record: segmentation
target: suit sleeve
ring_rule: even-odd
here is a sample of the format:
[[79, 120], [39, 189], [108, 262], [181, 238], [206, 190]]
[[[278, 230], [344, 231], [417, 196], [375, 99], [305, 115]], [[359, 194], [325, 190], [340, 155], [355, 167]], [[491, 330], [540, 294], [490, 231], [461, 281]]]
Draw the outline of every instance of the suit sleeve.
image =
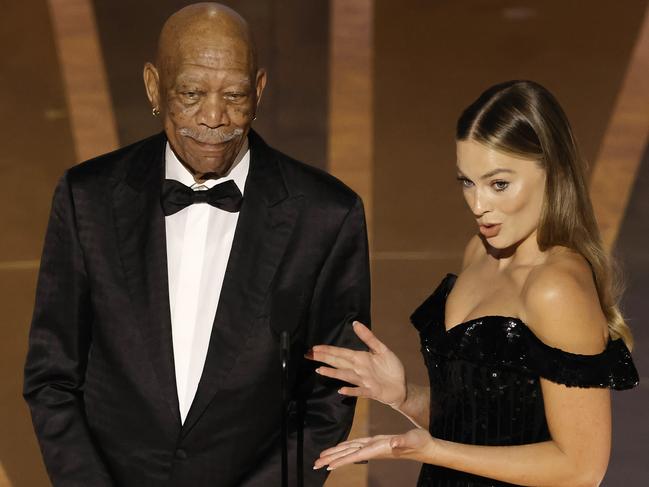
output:
[[[327, 344], [356, 349], [367, 349], [354, 333], [351, 324], [356, 319], [370, 326], [370, 280], [367, 232], [362, 202], [359, 197], [345, 218], [335, 242], [318, 278], [310, 310], [310, 324], [311, 336], [308, 345]], [[303, 361], [300, 381], [303, 399], [297, 409], [303, 419], [304, 428], [303, 451], [304, 481], [306, 486], [322, 485], [328, 472], [324, 469], [313, 471], [312, 465], [323, 449], [333, 446], [347, 437], [351, 427], [356, 403], [355, 398], [342, 396], [337, 391], [342, 386], [341, 382], [320, 376], [314, 372], [317, 365], [309, 361]]]
[[86, 365], [91, 343], [92, 316], [88, 280], [75, 222], [75, 213], [67, 177], [63, 177], [55, 191], [41, 262], [24, 376], [24, 396], [30, 408], [35, 429], [49, 476], [55, 487], [79, 487], [83, 486], [104, 487], [114, 486], [112, 480], [93, 440], [86, 421], [83, 402], [83, 388]]

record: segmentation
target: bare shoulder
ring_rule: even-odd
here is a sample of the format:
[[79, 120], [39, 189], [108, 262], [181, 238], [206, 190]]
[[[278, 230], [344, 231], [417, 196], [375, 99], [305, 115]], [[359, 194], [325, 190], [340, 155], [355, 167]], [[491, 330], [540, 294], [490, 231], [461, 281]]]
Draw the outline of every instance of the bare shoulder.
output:
[[479, 235], [474, 235], [469, 241], [466, 245], [463, 258], [462, 269], [464, 270], [486, 253], [484, 245]]
[[607, 321], [601, 308], [590, 265], [582, 256], [573, 251], [563, 248], [552, 249], [546, 262], [536, 268], [529, 274], [522, 293], [524, 312], [524, 320], [527, 324], [542, 341], [549, 345], [569, 352], [583, 354], [598, 354], [605, 348], [608, 335]]

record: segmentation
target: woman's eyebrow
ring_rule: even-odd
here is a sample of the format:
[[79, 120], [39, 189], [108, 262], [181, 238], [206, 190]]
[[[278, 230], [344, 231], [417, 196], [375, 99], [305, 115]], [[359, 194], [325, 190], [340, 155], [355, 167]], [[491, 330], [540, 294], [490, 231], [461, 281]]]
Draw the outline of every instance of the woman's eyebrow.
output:
[[481, 176], [481, 179], [487, 179], [499, 173], [515, 173], [515, 171], [511, 169], [503, 168], [497, 168], [493, 170], [488, 172]]

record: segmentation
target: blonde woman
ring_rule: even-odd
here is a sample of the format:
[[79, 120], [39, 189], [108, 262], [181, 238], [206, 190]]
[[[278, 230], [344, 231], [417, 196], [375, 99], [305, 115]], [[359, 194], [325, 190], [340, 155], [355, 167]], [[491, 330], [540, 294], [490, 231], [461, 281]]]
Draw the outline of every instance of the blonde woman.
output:
[[429, 373], [430, 388], [407, 384], [401, 361], [360, 322], [353, 325], [358, 336], [369, 346], [369, 353], [328, 346], [316, 346], [308, 357], [324, 363], [316, 372], [355, 385], [340, 389], [342, 394], [379, 400], [410, 418], [417, 428], [404, 434], [351, 440], [323, 451], [313, 468], [333, 468], [374, 458], [400, 458], [423, 462], [418, 486], [596, 486], [601, 482], [608, 464], [611, 439], [610, 390], [634, 387], [639, 381], [629, 352], [633, 337], [619, 312], [611, 266], [601, 243], [585, 181], [585, 172], [567, 119], [555, 98], [545, 88], [531, 81], [513, 81], [490, 87], [462, 113], [457, 125], [457, 175], [466, 203], [475, 217], [479, 232], [467, 245], [460, 276], [449, 274], [410, 319], [420, 332], [422, 351]]

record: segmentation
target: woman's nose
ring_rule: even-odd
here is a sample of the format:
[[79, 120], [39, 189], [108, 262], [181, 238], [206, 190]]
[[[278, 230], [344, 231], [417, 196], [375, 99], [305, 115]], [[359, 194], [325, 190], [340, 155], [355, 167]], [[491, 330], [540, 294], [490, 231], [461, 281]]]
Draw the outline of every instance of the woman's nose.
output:
[[473, 197], [471, 204], [471, 209], [476, 218], [480, 217], [486, 213], [491, 210], [488, 198], [483, 193], [480, 189], [476, 188]]

